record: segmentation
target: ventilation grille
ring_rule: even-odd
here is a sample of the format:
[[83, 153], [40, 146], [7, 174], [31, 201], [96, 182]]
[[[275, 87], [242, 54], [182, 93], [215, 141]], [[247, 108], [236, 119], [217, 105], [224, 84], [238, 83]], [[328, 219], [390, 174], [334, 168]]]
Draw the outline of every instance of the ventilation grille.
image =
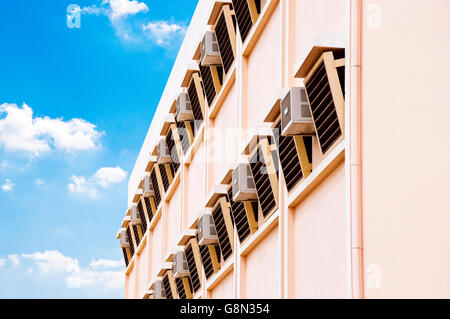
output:
[[136, 225], [131, 226], [133, 227], [133, 231], [135, 236], [136, 244], [137, 248], [138, 247], [140, 243], [140, 239], [138, 230], [138, 226]]
[[219, 241], [220, 248], [222, 253], [222, 256], [224, 260], [228, 259], [228, 257], [232, 255], [232, 248], [230, 240], [228, 234], [224, 217], [222, 211], [221, 205], [217, 205], [215, 209], [213, 210], [212, 214], [217, 232]]
[[145, 216], [143, 207], [142, 202], [140, 199], [137, 205], [137, 209], [139, 214], [140, 219], [141, 219], [142, 231], [145, 235], [145, 233], [147, 230], [147, 222]]
[[225, 73], [229, 73], [228, 72], [234, 60], [234, 54], [228, 31], [226, 20], [224, 11], [219, 18], [215, 28], [216, 35], [223, 66]]
[[187, 152], [190, 146], [189, 137], [188, 139], [188, 134], [185, 122], [177, 122], [176, 125], [178, 130], [178, 134], [180, 138], [182, 149], [184, 153], [188, 153]]
[[156, 207], [158, 207], [161, 201], [161, 197], [159, 185], [156, 174], [155, 170], [154, 169], [151, 173], [151, 180], [153, 185], [155, 201]]
[[208, 246], [200, 246], [200, 253], [205, 273], [206, 279], [208, 279], [214, 274], [214, 270], [212, 261]]
[[174, 170], [175, 174], [177, 172], [180, 166], [179, 162], [180, 163], [174, 139], [172, 130], [169, 130], [169, 131], [166, 137], [166, 143], [168, 147], [169, 151], [169, 152], [171, 155], [172, 163]]
[[186, 292], [184, 286], [183, 279], [181, 278], [176, 278], [175, 281], [177, 288], [178, 295], [179, 299], [186, 299]]
[[129, 243], [129, 245], [131, 254], [131, 256], [133, 256], [135, 251], [134, 252], [134, 247], [131, 234], [130, 227], [127, 227], [126, 232], [127, 232], [127, 236], [129, 240], [130, 245]]
[[284, 136], [280, 135], [281, 129], [281, 120], [273, 130], [277, 147], [281, 165], [286, 183], [288, 191], [292, 190], [297, 183], [302, 179], [303, 175], [300, 162], [297, 153], [294, 137], [290, 136]]
[[166, 274], [163, 279], [163, 284], [167, 299], [173, 299], [173, 297], [172, 292], [168, 275]]
[[245, 41], [251, 28], [252, 28], [253, 24], [249, 7], [247, 1], [248, 0], [234, 0], [232, 1], [236, 16], [236, 17], [239, 29], [243, 43]]
[[257, 189], [258, 197], [262, 211], [263, 216], [266, 217], [272, 210], [276, 205], [276, 201], [272, 189], [266, 165], [263, 158], [258, 154], [263, 154], [261, 146], [258, 146], [258, 149], [252, 157], [250, 161], [250, 165], [251, 167], [256, 189]]
[[187, 261], [191, 280], [192, 282], [193, 292], [195, 293], [200, 289], [201, 285], [200, 279], [198, 273], [194, 256], [192, 247], [190, 244], [186, 247], [185, 252]]
[[[147, 211], [149, 221], [151, 222], [153, 218], [153, 213], [152, 209], [151, 200], [149, 197], [144, 197], [145, 206]], [[147, 229], [147, 226], [146, 227]]]
[[212, 103], [216, 95], [216, 92], [212, 76], [211, 69], [209, 66], [200, 66], [200, 71], [205, 92], [206, 97], [209, 105], [212, 105]]
[[190, 85], [188, 91], [189, 98], [190, 100], [193, 112], [193, 117], [196, 122], [202, 122], [203, 120], [203, 116], [201, 107], [195, 83], [195, 80], [193, 80]]
[[165, 191], [167, 191], [167, 190], [170, 185], [170, 184], [167, 171], [166, 170], [166, 165], [162, 164], [159, 164], [159, 167], [161, 175], [163, 186]]
[[324, 62], [322, 62], [305, 83], [305, 88], [307, 92], [310, 106], [312, 111], [312, 116], [316, 127], [318, 139], [323, 153], [327, 152], [333, 144], [342, 134], [330, 86]]
[[[234, 224], [236, 227], [237, 232], [240, 242], [243, 242], [251, 233], [251, 229], [246, 216], [245, 206], [243, 202], [234, 202], [232, 199], [232, 186], [228, 190], [228, 200], [231, 206], [231, 210], [233, 218]], [[255, 220], [257, 220], [257, 202], [252, 202], [253, 208], [255, 215]]]
[[127, 253], [126, 248], [122, 248], [124, 259], [126, 266], [130, 265], [129, 264], [128, 256]]

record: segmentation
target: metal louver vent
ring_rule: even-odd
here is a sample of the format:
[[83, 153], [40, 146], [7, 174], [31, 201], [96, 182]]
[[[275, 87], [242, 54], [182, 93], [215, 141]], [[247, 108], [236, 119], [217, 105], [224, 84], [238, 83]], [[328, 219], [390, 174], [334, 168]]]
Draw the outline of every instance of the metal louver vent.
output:
[[200, 289], [201, 285], [200, 278], [197, 269], [194, 255], [192, 246], [190, 244], [186, 246], [185, 252], [189, 270], [190, 274], [190, 278], [192, 283], [193, 292], [195, 293]]
[[[183, 152], [186, 154], [190, 146], [190, 143], [186, 126], [185, 122], [177, 122], [176, 125], [178, 130], [178, 134], [180, 137], [181, 144]], [[192, 123], [194, 122], [189, 122]]]
[[129, 225], [126, 229], [127, 235], [128, 239], [129, 238], [130, 245], [129, 249], [130, 247], [131, 256], [133, 256], [135, 251], [134, 252], [134, 247], [131, 234], [130, 227]]
[[167, 167], [171, 167], [171, 165], [167, 166], [163, 164], [159, 164], [159, 167], [161, 175], [163, 185], [164, 189], [164, 191], [167, 191], [170, 185], [170, 183], [167, 170], [166, 169]]
[[[205, 273], [206, 279], [209, 279], [214, 273], [214, 268], [210, 252], [208, 246], [200, 246], [200, 253]], [[220, 256], [219, 246], [213, 246], [216, 250], [217, 256]]]
[[227, 230], [225, 220], [223, 214], [221, 205], [219, 204], [213, 209], [212, 215], [217, 233], [218, 233], [219, 244], [223, 259], [225, 260], [232, 255], [232, 248], [229, 236]]
[[139, 246], [140, 242], [140, 238], [138, 228], [138, 226], [136, 225], [131, 226], [133, 227], [133, 231], [135, 236], [136, 244], [137, 248]]
[[249, 6], [248, 5], [248, 0], [232, 0], [233, 5], [236, 15], [237, 22], [241, 36], [242, 41], [245, 42], [246, 39], [253, 25]]
[[222, 12], [215, 27], [215, 30], [220, 53], [225, 73], [228, 73], [235, 59], [233, 50], [228, 31], [225, 14], [226, 13]]
[[158, 207], [161, 201], [161, 197], [159, 185], [158, 180], [156, 175], [156, 171], [153, 169], [151, 173], [151, 178], [153, 186], [154, 186], [155, 202], [156, 207]]
[[163, 285], [165, 292], [167, 300], [168, 299], [173, 299], [173, 296], [170, 284], [170, 281], [167, 273], [163, 278]]
[[172, 164], [174, 169], [174, 173], [176, 173], [178, 170], [180, 166], [180, 162], [179, 157], [177, 152], [177, 148], [176, 148], [172, 130], [170, 129], [166, 137], [166, 141], [172, 160]]
[[297, 183], [302, 179], [303, 175], [301, 168], [300, 161], [297, 154], [294, 138], [293, 136], [284, 136], [280, 135], [281, 129], [281, 121], [274, 127], [274, 135], [277, 147], [280, 160], [281, 166], [286, 183], [288, 191], [292, 190]]
[[210, 66], [200, 66], [200, 71], [204, 88], [206, 97], [209, 105], [211, 105], [216, 95], [216, 91], [213, 80], [213, 79]]
[[179, 299], [186, 299], [186, 292], [184, 286], [183, 279], [181, 278], [176, 278], [175, 281], [176, 287], [177, 285], [177, 290]]
[[254, 180], [258, 195], [259, 202], [262, 210], [263, 217], [266, 217], [272, 210], [276, 205], [276, 200], [273, 193], [267, 168], [266, 164], [262, 156], [258, 156], [263, 152], [260, 144], [258, 150], [252, 157], [250, 161], [250, 164]]
[[153, 218], [153, 214], [154, 215], [151, 203], [151, 199], [148, 197], [144, 197], [145, 206], [147, 211], [149, 221], [151, 222]]
[[316, 128], [318, 140], [321, 146], [322, 152], [326, 153], [334, 143], [343, 133], [341, 129], [336, 108], [331, 89], [324, 61], [322, 61], [317, 68], [305, 82], [305, 88], [307, 92], [308, 98]]
[[129, 264], [129, 262], [126, 248], [122, 248], [123, 255], [126, 266], [130, 265]]
[[143, 201], [139, 200], [137, 206], [137, 210], [141, 221], [142, 231], [145, 234], [147, 230], [147, 222], [144, 211], [142, 202]]
[[[233, 218], [234, 224], [236, 228], [239, 239], [241, 243], [251, 234], [251, 229], [246, 214], [245, 206], [244, 202], [234, 202], [232, 199], [233, 196], [232, 191], [232, 186], [228, 190], [228, 200], [231, 206], [231, 210]], [[251, 202], [253, 209], [255, 220], [258, 220], [256, 212], [258, 211], [258, 206], [257, 202]]]
[[203, 115], [202, 110], [195, 83], [194, 79], [190, 84], [188, 91], [189, 99], [190, 99], [193, 112], [194, 121], [197, 123], [201, 123], [203, 120]]

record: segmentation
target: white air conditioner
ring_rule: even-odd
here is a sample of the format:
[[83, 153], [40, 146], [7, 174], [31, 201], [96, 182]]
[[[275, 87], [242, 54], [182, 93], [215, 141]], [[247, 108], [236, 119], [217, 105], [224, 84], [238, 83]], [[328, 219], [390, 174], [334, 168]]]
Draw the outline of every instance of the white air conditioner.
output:
[[142, 223], [139, 212], [138, 211], [136, 206], [132, 206], [130, 216], [131, 217], [130, 224], [133, 225], [140, 225]]
[[180, 93], [177, 99], [176, 106], [176, 118], [178, 122], [190, 121], [194, 119], [193, 114], [193, 112], [189, 97], [187, 93]]
[[150, 176], [145, 176], [143, 180], [143, 194], [145, 197], [154, 196], [154, 190], [152, 182]]
[[172, 162], [170, 152], [165, 139], [161, 139], [161, 141], [159, 142], [157, 150], [158, 150], [158, 163], [161, 164], [167, 164]]
[[221, 65], [221, 59], [218, 45], [216, 35], [214, 31], [207, 31], [204, 36], [202, 40], [201, 47], [201, 65], [204, 66]]
[[237, 168], [233, 171], [232, 176], [232, 185], [233, 201], [237, 202], [238, 201], [242, 201], [253, 200], [257, 199], [257, 194], [256, 189], [251, 171], [250, 165], [246, 164], [239, 164]]
[[162, 280], [156, 280], [154, 284], [155, 299], [167, 299], [166, 297], [166, 293], [164, 288]]
[[129, 238], [128, 237], [127, 232], [124, 228], [120, 233], [120, 244], [121, 248], [129, 248], [130, 246]]
[[199, 245], [202, 246], [209, 245], [218, 244], [218, 237], [212, 215], [208, 213], [205, 213], [200, 216], [198, 223], [198, 230], [197, 237]]
[[304, 88], [296, 87], [292, 87], [283, 98], [280, 105], [281, 119], [281, 127], [282, 131], [281, 134], [285, 136], [290, 135], [314, 135], [315, 131], [310, 109], [305, 90]]
[[188, 277], [189, 275], [189, 270], [187, 260], [184, 251], [179, 251], [175, 253], [173, 258], [174, 260], [172, 267], [172, 270], [174, 278], [179, 278]]

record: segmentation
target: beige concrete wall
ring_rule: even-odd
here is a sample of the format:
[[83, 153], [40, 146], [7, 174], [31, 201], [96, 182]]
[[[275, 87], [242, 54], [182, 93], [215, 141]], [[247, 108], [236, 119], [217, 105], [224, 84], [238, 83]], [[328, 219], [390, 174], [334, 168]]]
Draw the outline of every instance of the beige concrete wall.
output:
[[363, 208], [364, 218], [364, 257], [366, 273], [365, 292], [367, 298], [409, 298], [424, 297], [450, 298], [450, 203], [449, 199], [450, 161], [450, 127], [448, 120], [450, 113], [448, 97], [450, 62], [450, 43], [448, 39], [450, 2], [445, 0], [421, 1], [405, 1], [372, 0], [364, 2], [363, 20], [362, 77]]
[[293, 227], [295, 252], [291, 263], [295, 278], [293, 282], [295, 294], [295, 298], [346, 298], [347, 280], [346, 269], [347, 265], [346, 254], [346, 227], [345, 204], [345, 169], [343, 161], [295, 210]]
[[[181, 230], [190, 226], [204, 208], [206, 194], [223, 178], [224, 170], [240, 158], [239, 129], [253, 128], [261, 125], [275, 97], [284, 86], [302, 83], [300, 79], [292, 80], [294, 68], [301, 56], [311, 46], [311, 41], [324, 32], [344, 32], [344, 1], [272, 0], [263, 3], [273, 6], [273, 11], [265, 17], [267, 21], [259, 26], [258, 38], [248, 57], [238, 56], [236, 63], [236, 79], [214, 119], [205, 119], [205, 136], [193, 153], [191, 164], [182, 164], [180, 182], [170, 199], [164, 203], [163, 217], [156, 223], [142, 252], [148, 259], [136, 257], [134, 267], [126, 279], [126, 298], [138, 298], [142, 295], [149, 282], [155, 278], [167, 253], [176, 246]], [[232, 270], [217, 274], [218, 278], [210, 290], [205, 288], [211, 283], [203, 281], [203, 291], [197, 298], [229, 298], [237, 296], [244, 298], [319, 297], [346, 297], [346, 276], [347, 258], [345, 246], [345, 185], [344, 164], [340, 163], [313, 191], [300, 194], [302, 200], [297, 207], [292, 207], [285, 188], [280, 188], [280, 197], [285, 199], [268, 229], [263, 228], [243, 245], [239, 244], [236, 233], [233, 238], [237, 243], [232, 262]], [[221, 146], [229, 153], [218, 161], [214, 161], [216, 142], [211, 136], [217, 130], [222, 130], [235, 129], [233, 139], [226, 133], [226, 146]], [[130, 182], [130, 198], [133, 198], [134, 186], [145, 162], [141, 155]], [[317, 144], [314, 144], [314, 169], [321, 169], [322, 157]], [[187, 37], [193, 41], [195, 32], [199, 41], [204, 28], [198, 25], [189, 29]], [[149, 132], [142, 152], [153, 150], [155, 133]], [[157, 130], [162, 124], [162, 114], [159, 110], [149, 130]], [[180, 54], [185, 57], [194, 55], [194, 45], [184, 45]], [[287, 211], [293, 212], [294, 218], [288, 230], [283, 227]], [[328, 22], [317, 22], [317, 14], [324, 12]], [[173, 74], [184, 73], [186, 69], [176, 64]], [[204, 23], [205, 17], [199, 17], [196, 12], [195, 23]], [[294, 241], [289, 244], [284, 240], [287, 231]], [[285, 293], [284, 285], [293, 285], [292, 293]], [[238, 38], [238, 51], [241, 55], [244, 48]], [[162, 102], [167, 103], [167, 91]], [[173, 91], [175, 86], [171, 83], [169, 90]]]
[[233, 288], [234, 290], [233, 283], [233, 273], [231, 272], [224, 278], [222, 280], [219, 285], [218, 285], [213, 289], [211, 291], [211, 296], [209, 296], [213, 299], [232, 299], [234, 293]]

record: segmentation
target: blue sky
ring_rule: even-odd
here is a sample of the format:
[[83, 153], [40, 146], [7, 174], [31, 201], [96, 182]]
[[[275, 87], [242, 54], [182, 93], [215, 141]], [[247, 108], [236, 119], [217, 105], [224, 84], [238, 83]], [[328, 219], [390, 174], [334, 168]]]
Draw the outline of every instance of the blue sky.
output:
[[[96, 0], [39, 0], [3, 1], [0, 7], [0, 298], [123, 298], [123, 265], [121, 251], [115, 236], [126, 209], [127, 182], [175, 59], [184, 34], [197, 4], [195, 0], [164, 1]], [[67, 22], [75, 22], [79, 13], [81, 23], [80, 28], [69, 28]], [[67, 15], [67, 6], [77, 4], [80, 9]]]

